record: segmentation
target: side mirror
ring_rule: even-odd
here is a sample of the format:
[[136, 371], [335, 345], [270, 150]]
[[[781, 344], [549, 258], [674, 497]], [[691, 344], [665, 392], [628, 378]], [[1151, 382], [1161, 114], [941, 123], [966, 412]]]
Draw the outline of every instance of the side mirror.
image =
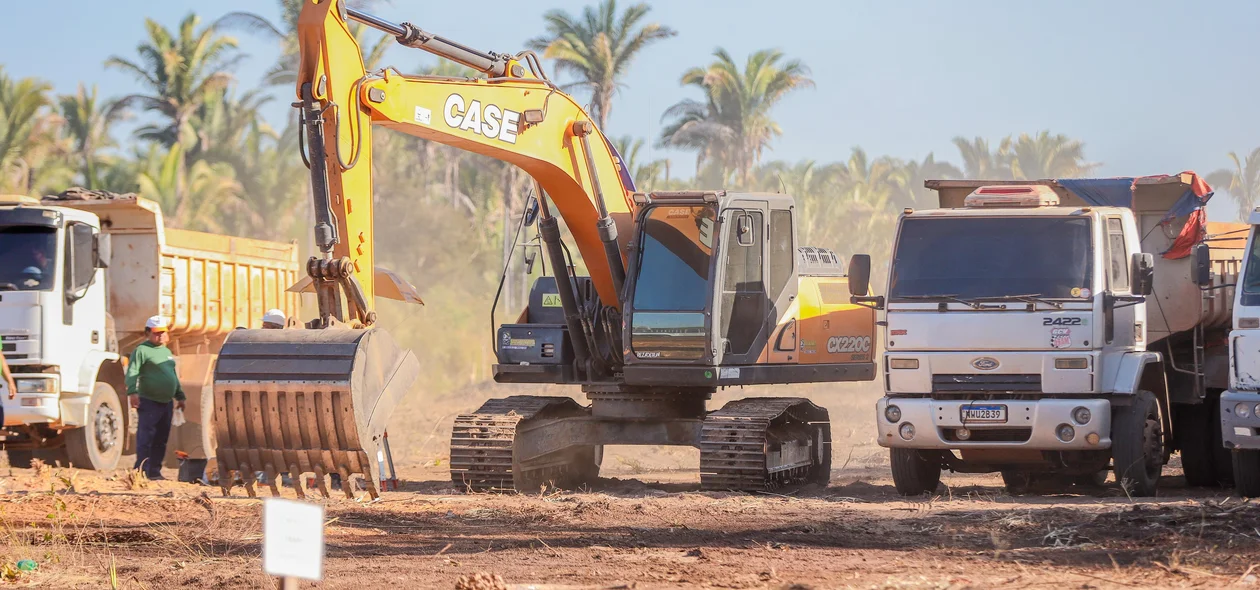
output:
[[1143, 296], [1150, 295], [1153, 291], [1154, 267], [1154, 258], [1152, 254], [1148, 253], [1134, 253], [1132, 256], [1132, 290], [1134, 294]]
[[94, 235], [93, 253], [94, 255], [94, 266], [97, 268], [108, 268], [109, 266], [112, 254], [110, 234], [99, 233]]
[[538, 217], [540, 207], [537, 197], [531, 195], [528, 200], [526, 206], [523, 223], [526, 227], [534, 225]]
[[1192, 250], [1192, 280], [1194, 284], [1201, 287], [1210, 286], [1212, 279], [1212, 271], [1210, 245], [1201, 243], [1194, 246]]
[[848, 273], [848, 282], [850, 294], [855, 297], [864, 297], [868, 295], [870, 291], [871, 260], [869, 254], [855, 254], [850, 258]]

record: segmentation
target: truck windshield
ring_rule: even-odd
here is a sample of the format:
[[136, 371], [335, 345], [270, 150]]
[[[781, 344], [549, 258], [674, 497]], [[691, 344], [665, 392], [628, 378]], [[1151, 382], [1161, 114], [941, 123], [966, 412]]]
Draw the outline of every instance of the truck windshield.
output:
[[656, 206], [648, 213], [642, 232], [642, 247], [633, 303], [635, 311], [702, 311], [706, 306], [715, 209], [708, 206]]
[[[1242, 279], [1244, 295], [1255, 295], [1260, 294], [1260, 239], [1253, 235], [1251, 241], [1251, 247], [1246, 256], [1243, 280]], [[1254, 301], [1244, 301], [1242, 305], [1256, 305], [1260, 302], [1257, 298], [1251, 297], [1247, 299], [1256, 300]], [[1256, 234], [1253, 228], [1253, 234]]]
[[56, 229], [51, 227], [21, 226], [0, 226], [0, 262], [0, 291], [11, 290], [47, 290], [53, 288], [54, 278], [56, 243]]
[[1088, 298], [1092, 274], [1092, 252], [1090, 222], [1087, 218], [1032, 217], [984, 217], [912, 218], [903, 219], [892, 267], [889, 294], [891, 300], [949, 297], [965, 300], [990, 297], [1035, 296], [1045, 298]]

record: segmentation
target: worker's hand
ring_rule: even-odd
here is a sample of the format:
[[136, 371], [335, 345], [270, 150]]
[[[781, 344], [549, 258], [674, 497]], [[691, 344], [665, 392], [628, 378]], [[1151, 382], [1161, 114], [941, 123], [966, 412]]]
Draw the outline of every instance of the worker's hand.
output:
[[185, 401], [181, 400], [176, 400], [174, 405], [175, 409], [182, 411], [185, 409]]
[[131, 394], [128, 396], [130, 408], [138, 409], [140, 406], [140, 396], [137, 394]]
[[8, 389], [8, 398], [11, 400], [16, 398], [17, 388], [14, 381], [11, 379], [7, 381]]

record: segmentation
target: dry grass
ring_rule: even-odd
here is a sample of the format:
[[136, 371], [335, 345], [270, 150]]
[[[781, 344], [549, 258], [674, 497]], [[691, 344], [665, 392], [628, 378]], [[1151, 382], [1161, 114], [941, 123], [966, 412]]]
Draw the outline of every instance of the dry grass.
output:
[[131, 469], [125, 471], [122, 480], [125, 486], [128, 491], [135, 491], [147, 489], [150, 483], [144, 471], [140, 469]]

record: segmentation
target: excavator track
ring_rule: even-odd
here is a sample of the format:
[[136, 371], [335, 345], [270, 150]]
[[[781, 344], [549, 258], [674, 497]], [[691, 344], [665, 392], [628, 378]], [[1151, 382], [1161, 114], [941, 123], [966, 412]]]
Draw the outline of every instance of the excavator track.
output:
[[804, 398], [748, 398], [730, 402], [719, 410], [709, 413], [703, 422], [700, 442], [701, 460], [701, 487], [705, 490], [761, 491], [791, 484], [812, 483], [826, 484], [829, 479], [831, 459], [830, 423], [827, 411]]
[[588, 411], [571, 398], [528, 396], [513, 396], [506, 398], [488, 400], [475, 413], [457, 416], [452, 432], [450, 456], [450, 471], [453, 484], [474, 492], [536, 492], [543, 485], [567, 487], [594, 477], [598, 472], [598, 464], [589, 448], [580, 447], [547, 460], [523, 468], [514, 455], [516, 437], [533, 422], [554, 418], [561, 418], [583, 414]]

